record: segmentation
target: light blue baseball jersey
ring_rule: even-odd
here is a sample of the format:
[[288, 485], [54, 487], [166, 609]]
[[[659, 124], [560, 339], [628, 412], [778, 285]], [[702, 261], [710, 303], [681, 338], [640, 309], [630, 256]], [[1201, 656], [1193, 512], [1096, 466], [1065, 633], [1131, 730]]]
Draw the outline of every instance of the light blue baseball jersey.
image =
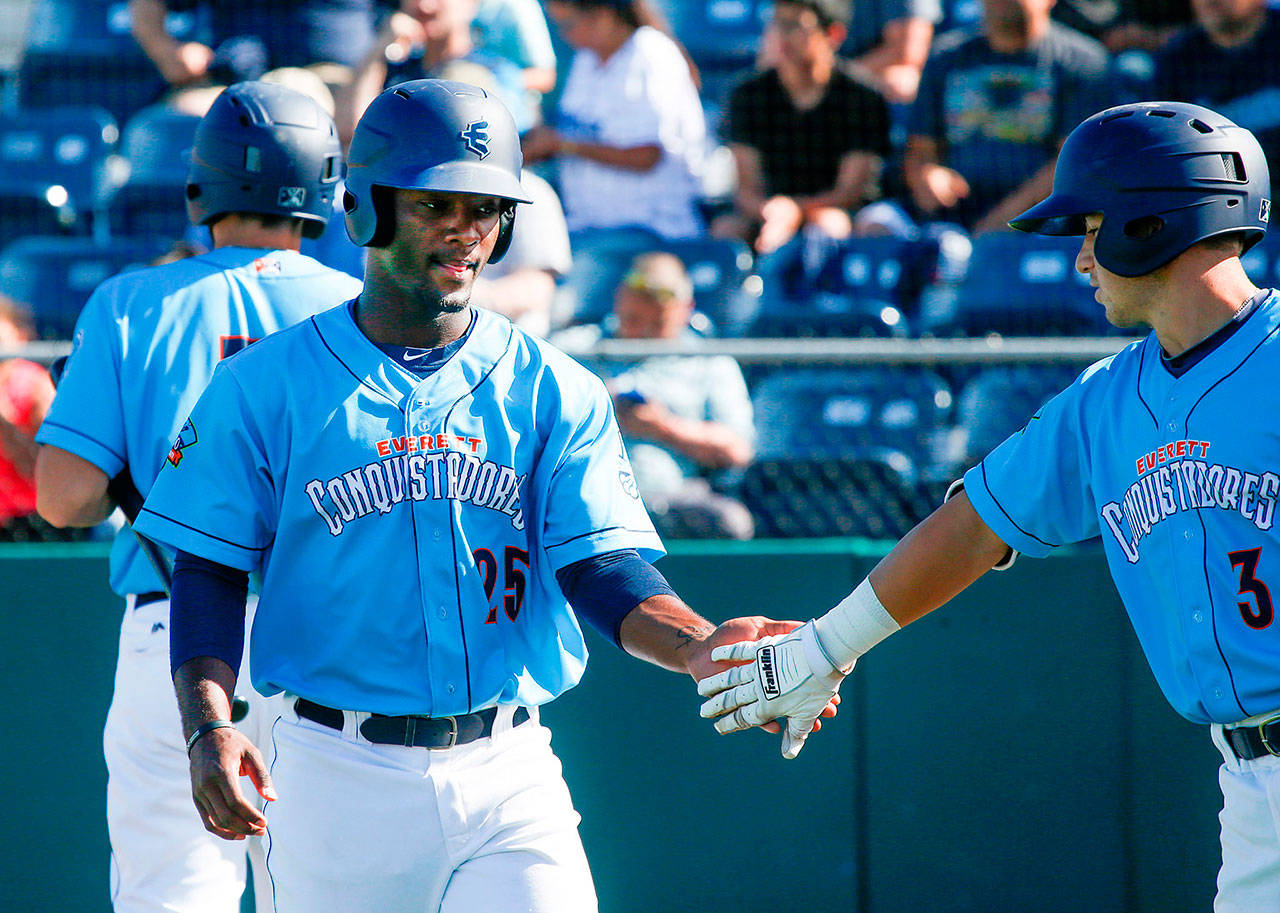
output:
[[220, 366], [181, 434], [141, 513], [137, 526], [154, 538], [219, 563], [262, 574], [262, 589], [249, 640], [255, 687], [266, 695], [284, 690], [331, 707], [391, 714], [455, 715], [499, 703], [542, 704], [578, 683], [588, 657], [581, 630], [555, 579], [555, 570], [587, 557], [627, 547], [657, 558], [663, 549], [641, 502], [603, 382], [566, 356], [490, 311], [477, 310], [471, 333], [457, 354], [424, 380], [408, 372], [363, 335], [345, 305], [270, 337]]
[[[96, 289], [78, 318], [70, 357], [50, 411], [35, 439], [76, 454], [113, 477], [127, 464], [139, 493], [148, 492], [174, 439], [219, 360], [259, 338], [312, 315], [360, 292], [361, 282], [294, 252], [225, 247], [200, 256], [112, 277]], [[161, 590], [161, 581], [127, 529], [112, 544], [110, 583], [121, 594]]]
[[1159, 685], [1174, 708], [1191, 721], [1229, 723], [1280, 707], [1280, 625], [1275, 624], [1271, 588], [1280, 586], [1280, 539], [1275, 525], [1280, 476], [1280, 298], [1272, 291], [1234, 334], [1178, 378], [1163, 365], [1154, 333], [1085, 371], [1075, 383], [1043, 407], [1029, 423], [965, 475], [965, 490], [979, 515], [1007, 544], [1030, 556], [1044, 556], [1058, 546], [1100, 535], [1111, 573]]

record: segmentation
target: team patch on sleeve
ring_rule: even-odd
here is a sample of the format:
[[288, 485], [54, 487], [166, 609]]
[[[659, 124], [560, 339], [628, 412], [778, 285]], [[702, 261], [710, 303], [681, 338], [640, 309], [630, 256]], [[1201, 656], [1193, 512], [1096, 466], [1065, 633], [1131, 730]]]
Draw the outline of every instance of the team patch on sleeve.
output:
[[189, 418], [184, 424], [170, 449], [166, 459], [170, 465], [177, 467], [183, 458], [183, 450], [197, 442], [196, 430]]

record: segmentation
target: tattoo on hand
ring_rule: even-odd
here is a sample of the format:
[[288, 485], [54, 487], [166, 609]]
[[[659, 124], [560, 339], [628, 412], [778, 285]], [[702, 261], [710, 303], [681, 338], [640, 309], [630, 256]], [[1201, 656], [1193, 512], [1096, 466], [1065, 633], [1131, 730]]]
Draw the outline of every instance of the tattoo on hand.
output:
[[676, 635], [678, 641], [677, 650], [682, 649], [691, 644], [705, 639], [714, 632], [715, 627], [709, 624], [687, 626], [679, 630]]

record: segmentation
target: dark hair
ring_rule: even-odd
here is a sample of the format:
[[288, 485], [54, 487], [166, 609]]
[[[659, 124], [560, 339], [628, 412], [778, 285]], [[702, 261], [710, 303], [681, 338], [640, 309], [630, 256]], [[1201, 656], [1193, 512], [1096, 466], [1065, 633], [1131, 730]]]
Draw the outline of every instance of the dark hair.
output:
[[777, 0], [788, 4], [810, 10], [817, 16], [821, 28], [825, 29], [834, 24], [848, 25], [852, 13], [851, 4], [846, 0]]
[[625, 24], [634, 30], [646, 25], [663, 33], [677, 45], [689, 68], [695, 86], [701, 91], [701, 78], [699, 70], [684, 45], [676, 35], [665, 16], [648, 0], [552, 0], [582, 10], [610, 10]]

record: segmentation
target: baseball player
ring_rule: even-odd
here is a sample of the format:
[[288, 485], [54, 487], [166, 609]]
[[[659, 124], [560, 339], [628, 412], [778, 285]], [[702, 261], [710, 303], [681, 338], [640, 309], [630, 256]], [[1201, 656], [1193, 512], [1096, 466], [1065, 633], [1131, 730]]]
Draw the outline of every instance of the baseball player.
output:
[[[369, 105], [352, 136], [345, 200], [348, 232], [368, 253], [360, 297], [268, 338], [221, 364], [181, 433], [138, 519], [140, 530], [177, 548], [171, 662], [189, 748], [194, 797], [207, 829], [229, 839], [266, 832], [267, 818], [245, 797], [236, 774], [245, 769], [270, 807], [268, 866], [278, 911], [595, 911], [596, 901], [574, 811], [537, 708], [578, 682], [587, 657], [578, 615], [629, 652], [669, 669], [707, 676], [712, 645], [792, 630], [796, 624], [744, 618], [718, 630], [683, 604], [647, 560], [663, 550], [640, 500], [603, 382], [570, 359], [497, 314], [468, 304], [476, 273], [507, 250], [517, 203], [524, 201], [519, 141], [509, 112], [481, 89], [458, 82], [416, 80], [386, 90]], [[261, 573], [261, 598], [250, 626], [251, 669], [258, 691], [283, 694], [284, 714], [272, 730], [276, 758], [269, 772], [248, 734], [231, 725], [230, 707], [244, 630], [243, 578]]]
[[1075, 266], [1090, 278], [1109, 320], [1119, 327], [1149, 325], [1152, 334], [1093, 366], [962, 478], [963, 489], [907, 535], [850, 595], [827, 614], [784, 637], [720, 649], [713, 658], [754, 661], [700, 682], [704, 711], [723, 733], [766, 719], [791, 717], [783, 752], [798, 753], [812, 717], [863, 653], [898, 629], [942, 604], [1016, 551], [1042, 557], [1062, 545], [1100, 536], [1112, 575], [1157, 680], [1174, 709], [1192, 721], [1206, 723], [1223, 757], [1222, 865], [1215, 908], [1218, 912], [1280, 910], [1280, 624], [1274, 624], [1273, 587], [1280, 586], [1280, 440], [1274, 420], [1280, 409], [1280, 295], [1253, 287], [1238, 257], [1265, 234], [1270, 210], [1268, 165], [1254, 136], [1213, 111], [1186, 103], [1146, 102], [1107, 109], [1078, 125], [1062, 147], [1051, 196], [1009, 223], [1021, 231], [1085, 236]]
[[[125, 487], [147, 492], [165, 460], [184, 420], [219, 361], [260, 338], [357, 293], [361, 283], [297, 253], [302, 237], [318, 235], [332, 210], [334, 188], [342, 173], [341, 149], [332, 119], [310, 98], [276, 85], [250, 82], [233, 85], [220, 95], [197, 128], [187, 187], [190, 220], [210, 227], [215, 249], [204, 255], [113, 277], [95, 291], [78, 320], [72, 350], [49, 415], [38, 433], [37, 492], [39, 513], [57, 526], [89, 526], [104, 520]], [[245, 883], [245, 847], [213, 839], [191, 816], [188, 763], [170, 679], [168, 586], [128, 530], [117, 536], [111, 554], [111, 586], [125, 598], [115, 689], [103, 737], [108, 770], [108, 823], [112, 849], [111, 892], [116, 911], [237, 911]], [[243, 725], [267, 731], [275, 711], [245, 688], [250, 707]], [[258, 911], [270, 910], [269, 881], [257, 867]], [[172, 562], [172, 553], [151, 546], [161, 568]], [[261, 840], [249, 841], [249, 855], [261, 861]]]

